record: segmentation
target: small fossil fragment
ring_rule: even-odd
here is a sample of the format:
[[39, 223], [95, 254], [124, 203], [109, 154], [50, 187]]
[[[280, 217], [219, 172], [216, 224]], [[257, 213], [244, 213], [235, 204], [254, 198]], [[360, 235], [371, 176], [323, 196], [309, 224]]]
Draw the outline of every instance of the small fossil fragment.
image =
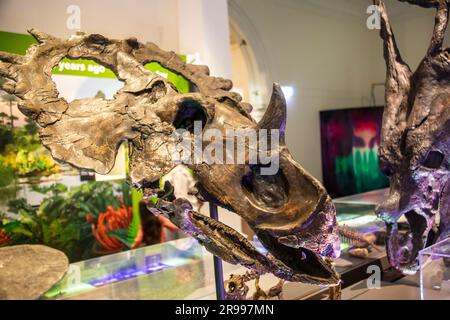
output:
[[359, 258], [363, 258], [364, 259], [368, 257], [369, 256], [369, 252], [367, 248], [352, 248], [348, 250], [348, 254], [351, 256]]

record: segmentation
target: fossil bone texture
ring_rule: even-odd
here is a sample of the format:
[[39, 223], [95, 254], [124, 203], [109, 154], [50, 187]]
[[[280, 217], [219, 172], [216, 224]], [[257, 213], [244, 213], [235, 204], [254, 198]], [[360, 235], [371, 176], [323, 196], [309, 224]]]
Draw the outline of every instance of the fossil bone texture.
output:
[[[164, 214], [183, 231], [199, 240], [207, 249], [230, 263], [239, 264], [260, 273], [272, 273], [282, 279], [316, 284], [337, 285], [340, 279], [329, 262], [322, 258], [339, 255], [339, 241], [336, 228], [335, 209], [329, 196], [319, 182], [294, 161], [284, 143], [284, 134], [286, 122], [286, 103], [280, 87], [275, 83], [271, 100], [264, 118], [258, 124], [249, 116], [250, 105], [242, 102], [239, 95], [230, 91], [232, 84], [230, 80], [209, 76], [208, 67], [185, 64], [174, 52], [165, 52], [152, 43], [143, 44], [132, 38], [124, 40], [112, 40], [100, 35], [77, 34], [69, 39], [60, 39], [36, 30], [29, 30], [40, 44], [30, 47], [24, 57], [0, 52], [0, 74], [10, 80], [3, 84], [4, 90], [19, 97], [19, 110], [38, 121], [42, 141], [56, 159], [80, 167], [106, 174], [112, 168], [119, 145], [126, 139], [130, 147], [130, 178], [133, 185], [143, 189], [148, 196], [154, 194], [153, 183], [176, 165], [172, 159], [177, 142], [173, 135], [174, 130], [182, 128], [189, 129], [194, 120], [200, 120], [204, 129], [215, 129], [223, 132], [227, 129], [280, 129], [280, 145], [270, 153], [279, 155], [279, 171], [273, 175], [260, 175], [262, 164], [209, 164], [204, 162], [190, 165], [198, 182], [198, 196], [230, 209], [247, 221], [269, 253], [265, 255], [257, 251], [247, 239], [230, 227], [196, 212], [185, 198], [159, 200], [153, 212]], [[64, 57], [75, 59], [91, 59], [112, 70], [124, 84], [112, 100], [97, 98], [75, 100], [69, 103], [60, 97], [51, 77], [51, 69]], [[181, 95], [162, 77], [145, 69], [144, 65], [153, 60], [189, 80], [195, 92]]]
[[[378, 6], [381, 19], [381, 34], [384, 44], [384, 55], [387, 67], [386, 91], [385, 95], [386, 101], [383, 119], [381, 143], [379, 153], [381, 170], [390, 177], [390, 194], [376, 210], [386, 223], [388, 233], [387, 250], [389, 260], [392, 266], [407, 274], [416, 272], [418, 268], [418, 252], [428, 244], [432, 244], [450, 235], [450, 212], [449, 208], [450, 194], [450, 48], [443, 48], [445, 32], [448, 23], [449, 5], [446, 0], [400, 0], [423, 7], [436, 9], [435, 23], [430, 45], [426, 55], [414, 73], [402, 59], [389, 22], [385, 4], [382, 0], [375, 0], [374, 4]], [[403, 214], [409, 223], [409, 231], [405, 233], [399, 232], [397, 222]]]
[[63, 252], [41, 245], [17, 245], [0, 248], [0, 300], [12, 300], [23, 299], [27, 300], [40, 298], [46, 292], [56, 283], [62, 279], [68, 269], [69, 263], [68, 259]]

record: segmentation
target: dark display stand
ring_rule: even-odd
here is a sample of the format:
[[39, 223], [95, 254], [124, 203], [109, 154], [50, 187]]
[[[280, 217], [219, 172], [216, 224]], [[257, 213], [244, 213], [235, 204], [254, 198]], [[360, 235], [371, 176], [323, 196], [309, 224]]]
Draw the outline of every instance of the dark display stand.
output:
[[[224, 282], [223, 277], [223, 269], [222, 262], [221, 258], [218, 257], [214, 255], [213, 260], [214, 258], [214, 274], [215, 278], [216, 296], [217, 300], [225, 300]], [[218, 214], [218, 209], [216, 205], [210, 202], [209, 205], [210, 213], [210, 217], [213, 219], [217, 220], [219, 219]]]

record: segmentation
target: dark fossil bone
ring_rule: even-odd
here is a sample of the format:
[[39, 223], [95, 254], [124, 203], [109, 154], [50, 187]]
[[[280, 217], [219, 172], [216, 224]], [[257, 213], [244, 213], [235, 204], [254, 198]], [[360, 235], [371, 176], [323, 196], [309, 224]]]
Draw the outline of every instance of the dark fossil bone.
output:
[[[386, 91], [386, 104], [384, 112], [381, 141], [379, 152], [381, 169], [390, 177], [390, 192], [388, 198], [377, 208], [377, 212], [386, 223], [388, 233], [387, 250], [390, 264], [404, 273], [415, 273], [418, 267], [418, 253], [427, 243], [431, 244], [450, 235], [449, 222], [450, 213], [449, 209], [450, 195], [449, 189], [450, 175], [450, 48], [443, 48], [443, 42], [448, 21], [449, 5], [446, 0], [400, 0], [423, 7], [436, 9], [435, 25], [430, 45], [426, 55], [414, 73], [401, 58], [389, 21], [385, 5], [382, 0], [373, 0], [379, 9], [381, 20], [381, 36], [384, 42], [384, 52], [387, 68]], [[402, 234], [398, 231], [397, 221], [404, 214], [409, 224], [409, 232]], [[432, 229], [436, 230], [436, 236], [429, 233]]]
[[[173, 135], [174, 130], [182, 128], [192, 131], [192, 122], [197, 120], [202, 122], [203, 130], [214, 129], [224, 132], [228, 129], [280, 129], [280, 145], [270, 153], [279, 154], [279, 172], [271, 176], [261, 175], [263, 164], [246, 164], [226, 165], [201, 163], [190, 165], [196, 175], [203, 197], [235, 212], [248, 222], [268, 251], [268, 255], [261, 254], [242, 235], [225, 225], [193, 211], [189, 202], [183, 199], [160, 200], [152, 211], [164, 214], [181, 229], [199, 240], [207, 249], [229, 262], [240, 264], [260, 273], [270, 272], [285, 280], [330, 285], [339, 283], [339, 276], [322, 256], [336, 256], [339, 252], [339, 241], [336, 229], [335, 209], [330, 198], [321, 184], [294, 161], [284, 142], [286, 119], [286, 104], [279, 85], [274, 85], [272, 98], [265, 116], [258, 124], [249, 115], [252, 106], [242, 102], [239, 95], [229, 91], [233, 85], [230, 80], [209, 76], [208, 67], [185, 64], [175, 53], [163, 51], [152, 43], [142, 44], [135, 39], [112, 40], [99, 35], [78, 34], [68, 39], [59, 39], [35, 30], [29, 31], [40, 43], [28, 50], [25, 56], [0, 53], [0, 74], [10, 80], [3, 85], [4, 90], [18, 97], [20, 110], [35, 119], [40, 126], [40, 137], [55, 158], [78, 167], [105, 173], [112, 169], [119, 145], [126, 139], [130, 146], [130, 178], [134, 186], [147, 189], [176, 165], [172, 158], [178, 141]], [[59, 96], [51, 77], [51, 69], [64, 57], [91, 59], [112, 70], [125, 85], [112, 100], [98, 98], [76, 100], [69, 103]], [[145, 69], [143, 64], [154, 61], [188, 79], [198, 92], [181, 95], [163, 78]]]

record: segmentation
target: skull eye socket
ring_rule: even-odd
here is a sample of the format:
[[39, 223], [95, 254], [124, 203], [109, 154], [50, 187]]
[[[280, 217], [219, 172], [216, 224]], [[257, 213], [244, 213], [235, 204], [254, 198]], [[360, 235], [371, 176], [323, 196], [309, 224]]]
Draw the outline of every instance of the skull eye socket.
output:
[[444, 159], [444, 154], [439, 151], [430, 151], [427, 156], [423, 163], [423, 167], [424, 166], [431, 169], [435, 169], [439, 168], [442, 164]]
[[182, 102], [179, 106], [178, 111], [173, 122], [174, 127], [177, 129], [185, 129], [192, 133], [194, 132], [194, 127], [196, 122], [200, 122], [203, 129], [207, 121], [207, 115], [202, 106], [196, 101], [188, 99]]

